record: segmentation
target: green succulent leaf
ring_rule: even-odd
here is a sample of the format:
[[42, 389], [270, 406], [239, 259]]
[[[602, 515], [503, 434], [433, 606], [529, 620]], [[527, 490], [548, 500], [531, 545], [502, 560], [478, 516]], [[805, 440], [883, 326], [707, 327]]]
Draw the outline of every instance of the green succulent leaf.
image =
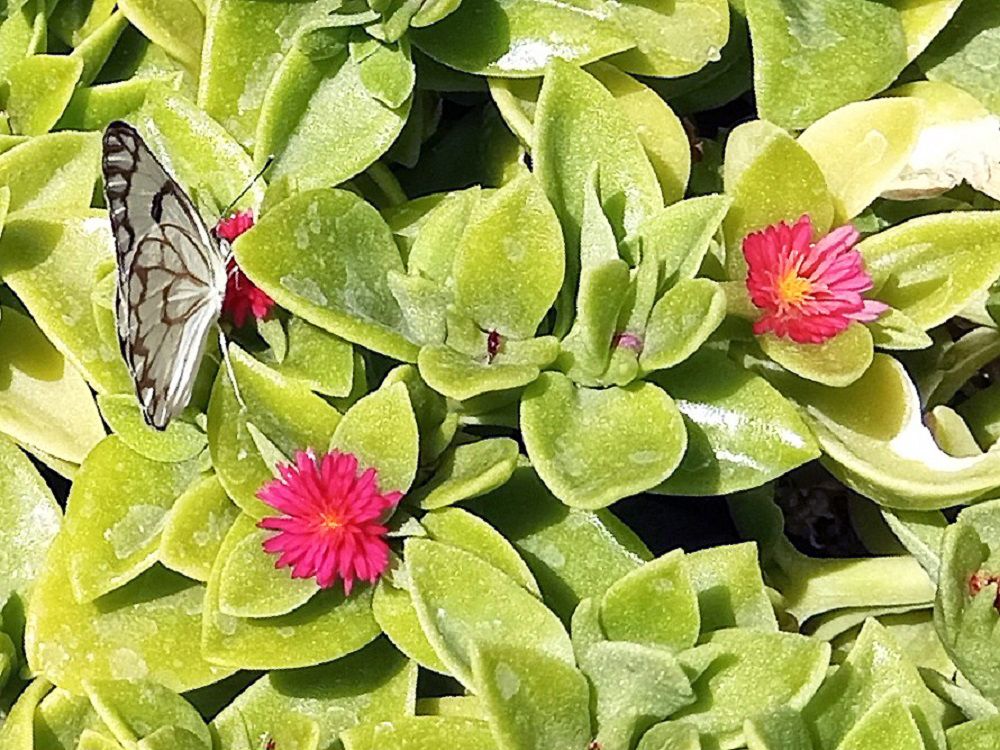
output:
[[1000, 273], [1000, 260], [997, 249], [1000, 238], [1000, 212], [954, 212], [916, 218], [866, 239], [858, 247], [875, 284], [871, 296], [890, 304], [926, 330], [935, 327], [961, 311], [978, 295], [985, 293]]
[[794, 4], [779, 0], [746, 0], [746, 13], [753, 41], [755, 90], [762, 117], [786, 128], [804, 128], [842, 105], [869, 98], [892, 83], [907, 64], [907, 42], [899, 12], [892, 5], [864, 0], [808, 0]]
[[678, 465], [686, 447], [687, 437], [679, 411], [671, 398], [653, 384], [638, 383], [622, 388], [598, 390], [577, 387], [566, 377], [557, 373], [544, 373], [526, 392], [521, 407], [522, 428], [528, 453], [540, 475], [552, 492], [569, 505], [590, 509], [604, 507], [621, 498], [654, 487], [668, 477]]
[[675, 398], [687, 428], [688, 443], [684, 458], [675, 473], [655, 490], [669, 494], [712, 495], [751, 489], [819, 456], [819, 449], [807, 426], [793, 405], [762, 378], [738, 367], [726, 356], [703, 350], [678, 367], [655, 374], [652, 379]]
[[386, 279], [391, 271], [403, 272], [403, 265], [389, 229], [375, 209], [347, 191], [323, 189], [300, 193], [278, 205], [263, 216], [258, 224], [234, 244], [237, 261], [248, 276], [282, 306], [311, 323], [349, 341], [406, 361], [416, 361], [417, 348], [407, 337], [400, 308]]
[[[597, 0], [590, 0], [572, 5], [550, 5], [534, 0], [464, 0], [457, 9], [435, 24], [412, 32], [414, 42], [419, 49], [439, 62], [462, 71], [484, 75], [519, 78], [539, 76], [551, 60], [563, 59], [582, 65], [634, 46], [633, 39]], [[554, 28], [561, 29], [558, 42], [545, 31]]]
[[438, 542], [411, 537], [406, 544], [404, 557], [412, 586], [412, 594], [420, 622], [437, 655], [455, 677], [468, 686], [476, 685], [472, 670], [473, 656], [479, 643], [519, 646], [527, 637], [543, 653], [572, 665], [574, 660], [569, 637], [556, 616], [539, 601], [504, 573], [472, 553]]
[[240, 512], [227, 495], [215, 473], [196, 479], [176, 500], [168, 513], [160, 538], [158, 560], [165, 566], [198, 581], [207, 582], [214, 562], [224, 539]]
[[590, 690], [585, 676], [572, 665], [539, 650], [521, 646], [484, 644], [474, 652], [472, 665], [475, 683], [498, 745], [522, 748], [526, 750], [569, 750], [586, 746], [591, 739]]
[[83, 70], [83, 64], [79, 59], [65, 55], [34, 55], [20, 61], [10, 68], [7, 78], [8, 90], [6, 104], [6, 110], [12, 130], [17, 134], [34, 136], [48, 133], [60, 118], [69, 102]]
[[256, 495], [259, 489], [274, 477], [272, 469], [254, 438], [251, 426], [270, 441], [287, 461], [299, 450], [323, 451], [328, 446], [340, 419], [340, 413], [299, 382], [286, 379], [232, 345], [229, 354], [244, 408], [238, 400], [226, 368], [219, 368], [208, 410], [208, 442], [213, 464], [222, 485], [240, 508], [257, 518], [262, 518], [271, 511]]
[[316, 726], [319, 747], [329, 746], [343, 732], [359, 724], [388, 721], [412, 712], [416, 687], [416, 667], [381, 638], [357, 652], [326, 664], [302, 669], [270, 672], [255, 682], [226, 707], [212, 723], [226, 747], [238, 747], [236, 739], [241, 731], [254, 738], [267, 734], [278, 740], [297, 731], [303, 718], [310, 719]]
[[[226, 563], [248, 536], [257, 538], [258, 528], [253, 518], [242, 514], [227, 535], [212, 570], [205, 595], [204, 614], [201, 648], [206, 657], [215, 663], [255, 669], [293, 669], [331, 661], [358, 650], [376, 638], [380, 632], [371, 612], [372, 588], [362, 587], [347, 598], [340, 589], [327, 589], [313, 595], [305, 604], [282, 616], [248, 618], [231, 616], [222, 611], [223, 576]], [[259, 596], [264, 597], [265, 591], [253, 591]]]
[[196, 462], [166, 463], [149, 459], [133, 451], [119, 438], [111, 436], [99, 443], [88, 455], [75, 479], [67, 506], [64, 534], [68, 548], [66, 563], [74, 595], [79, 602], [90, 602], [130, 582], [156, 563], [161, 533], [172, 505], [197, 476]]

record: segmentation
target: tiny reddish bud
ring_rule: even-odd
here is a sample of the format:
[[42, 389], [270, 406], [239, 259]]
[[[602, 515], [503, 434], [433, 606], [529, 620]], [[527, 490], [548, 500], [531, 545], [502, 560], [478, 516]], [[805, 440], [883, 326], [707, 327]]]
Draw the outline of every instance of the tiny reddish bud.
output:
[[628, 349], [637, 353], [641, 353], [643, 348], [643, 342], [641, 338], [633, 333], [625, 332], [619, 332], [614, 337], [612, 341], [613, 348], [617, 348]]
[[492, 363], [498, 353], [504, 340], [497, 330], [492, 330], [488, 333], [487, 340], [487, 363]]
[[968, 585], [970, 596], [974, 597], [978, 595], [983, 589], [992, 584], [998, 584], [998, 589], [994, 601], [994, 607], [1000, 612], [1000, 574], [996, 573], [990, 573], [984, 570], [980, 570], [975, 572], [970, 576]]

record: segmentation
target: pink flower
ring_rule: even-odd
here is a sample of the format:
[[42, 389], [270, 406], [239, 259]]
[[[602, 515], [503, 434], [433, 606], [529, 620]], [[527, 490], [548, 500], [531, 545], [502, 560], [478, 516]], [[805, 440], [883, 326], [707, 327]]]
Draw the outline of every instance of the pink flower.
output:
[[354, 455], [332, 451], [317, 459], [312, 450], [296, 452], [295, 465], [278, 464], [280, 477], [265, 484], [256, 495], [283, 515], [263, 519], [258, 526], [279, 532], [263, 543], [266, 552], [280, 555], [274, 567], [292, 567], [292, 578], [315, 578], [322, 589], [332, 587], [338, 578], [343, 581], [345, 593], [350, 594], [356, 580], [375, 582], [388, 567], [389, 548], [385, 538], [387, 530], [381, 521], [403, 496], [400, 492], [380, 493], [377, 472], [373, 467], [359, 473], [358, 459]]
[[[239, 328], [244, 326], [250, 316], [260, 320], [267, 316], [275, 303], [273, 299], [251, 282], [236, 263], [234, 258], [230, 258], [227, 267], [228, 275], [227, 286], [222, 308], [222, 312]], [[219, 221], [215, 229], [216, 235], [222, 239], [231, 242], [254, 226], [253, 212], [248, 210], [240, 212]]]
[[889, 308], [881, 302], [864, 299], [862, 295], [873, 287], [873, 283], [855, 246], [860, 234], [851, 224], [838, 228], [816, 243], [812, 243], [813, 229], [809, 215], [804, 215], [793, 225], [781, 222], [749, 235], [743, 240], [743, 252], [748, 265], [747, 285], [752, 303], [765, 313], [753, 326], [754, 334], [772, 333], [802, 343], [821, 343], [844, 331], [853, 321], [871, 322]]

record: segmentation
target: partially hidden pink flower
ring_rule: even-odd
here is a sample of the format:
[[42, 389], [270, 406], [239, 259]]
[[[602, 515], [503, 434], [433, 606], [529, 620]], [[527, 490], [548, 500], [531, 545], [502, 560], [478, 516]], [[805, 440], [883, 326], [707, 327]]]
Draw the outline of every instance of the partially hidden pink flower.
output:
[[743, 252], [748, 265], [747, 286], [752, 303], [764, 313], [754, 324], [754, 334], [773, 333], [800, 343], [822, 343], [842, 332], [853, 322], [871, 322], [889, 308], [881, 302], [864, 299], [863, 294], [872, 288], [873, 283], [855, 246], [860, 235], [852, 225], [841, 226], [813, 245], [813, 227], [809, 215], [804, 215], [793, 225], [781, 222], [749, 235], [743, 240]]
[[280, 512], [280, 516], [268, 517], [259, 522], [260, 528], [279, 532], [262, 543], [266, 552], [279, 555], [274, 567], [290, 567], [293, 578], [315, 578], [321, 588], [330, 588], [340, 579], [346, 594], [350, 593], [356, 581], [375, 582], [385, 571], [389, 562], [389, 552], [383, 520], [403, 496], [400, 492], [382, 493], [379, 488], [377, 471], [373, 467], [360, 472], [357, 458], [353, 454], [331, 451], [318, 459], [311, 450], [296, 452], [294, 465], [278, 464], [280, 476], [264, 485], [256, 494], [260, 499]]
[[[260, 320], [267, 316], [275, 304], [274, 300], [250, 280], [237, 265], [234, 258], [230, 258], [227, 266], [228, 280], [222, 310], [223, 314], [238, 328], [242, 328], [250, 317]], [[236, 213], [219, 221], [215, 229], [216, 236], [231, 243], [254, 225], [253, 211], [248, 210]]]

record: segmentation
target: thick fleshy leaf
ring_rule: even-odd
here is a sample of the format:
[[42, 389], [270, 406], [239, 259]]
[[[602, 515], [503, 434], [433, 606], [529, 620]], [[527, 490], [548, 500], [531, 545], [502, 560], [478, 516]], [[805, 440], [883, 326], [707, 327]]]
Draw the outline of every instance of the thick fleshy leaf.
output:
[[[546, 601], [567, 621], [581, 600], [588, 597], [599, 597], [615, 582], [651, 556], [630, 530], [607, 511], [592, 512], [567, 507], [550, 494], [529, 466], [521, 466], [506, 484], [474, 503], [473, 508], [496, 528], [517, 548], [539, 583]], [[586, 555], [575, 554], [580, 549], [589, 550]]]
[[39, 326], [99, 392], [131, 392], [131, 382], [118, 350], [107, 345], [98, 331], [92, 311], [92, 283], [97, 267], [112, 258], [110, 227], [104, 212], [91, 211], [53, 215], [51, 209], [23, 211], [5, 223], [0, 241], [0, 276], [13, 290], [28, 309]]
[[748, 234], [780, 221], [794, 221], [804, 214], [809, 214], [817, 235], [822, 236], [831, 226], [834, 216], [834, 203], [820, 168], [807, 151], [783, 130], [766, 121], [758, 120], [737, 127], [730, 135], [726, 145], [724, 176], [726, 193], [734, 200], [724, 223], [725, 238], [729, 250], [726, 261], [730, 279], [742, 280], [746, 273], [746, 265], [741, 248], [742, 241]]
[[[450, 67], [476, 74], [520, 78], [541, 75], [550, 60], [561, 59], [582, 65], [634, 46], [633, 39], [610, 14], [599, 0], [589, 0], [571, 5], [554, 5], [532, 0], [463, 0], [459, 8], [432, 26], [412, 32], [413, 41], [421, 51]], [[549, 29], [560, 29], [557, 37], [550, 34]]]
[[281, 64], [283, 54], [291, 48], [296, 31], [311, 21], [320, 20], [336, 4], [327, 2], [309, 3], [274, 3], [267, 0], [223, 0], [210, 4], [206, 19], [206, 34], [199, 85], [198, 103], [211, 116], [226, 127], [239, 142], [248, 148], [253, 148], [256, 125], [268, 85]]
[[32, 208], [87, 209], [90, 205], [99, 172], [101, 146], [99, 134], [65, 132], [49, 134], [28, 140], [0, 154], [0, 183], [10, 188], [10, 212]]
[[483, 357], [474, 357], [446, 345], [424, 347], [417, 358], [421, 376], [429, 385], [440, 393], [456, 400], [466, 400], [486, 393], [507, 391], [525, 386], [536, 380], [542, 367], [549, 365], [557, 358], [559, 351], [559, 341], [550, 336], [520, 341], [510, 340], [503, 342], [501, 350], [491, 361], [487, 361], [485, 342], [488, 335], [484, 333]]
[[272, 370], [233, 346], [229, 354], [239, 387], [240, 396], [246, 405], [245, 411], [238, 402], [225, 367], [219, 369], [208, 410], [208, 438], [212, 461], [222, 485], [237, 504], [246, 512], [261, 519], [272, 510], [255, 496], [258, 490], [274, 477], [271, 467], [262, 455], [250, 429], [251, 425], [262, 434], [290, 461], [296, 451], [311, 448], [316, 451], [325, 450], [340, 420], [340, 414], [301, 383], [283, 378]]
[[135, 120], [142, 109], [151, 90], [156, 91], [163, 86], [174, 89], [178, 89], [182, 79], [180, 73], [158, 78], [137, 78], [126, 81], [81, 88], [77, 89], [55, 127], [59, 129], [80, 130], [102, 130], [114, 120]]
[[636, 750], [702, 750], [697, 729], [691, 725], [676, 721], [667, 721], [656, 725], [644, 734]]
[[5, 749], [16, 750], [33, 750], [34, 745], [33, 717], [38, 705], [52, 687], [50, 682], [43, 678], [36, 678], [21, 695], [5, 718], [5, 722], [0, 728], [0, 739]]
[[704, 639], [719, 649], [718, 667], [711, 669], [694, 683], [696, 701], [674, 715], [695, 726], [703, 735], [707, 734], [732, 747], [738, 746], [742, 733], [744, 720], [779, 707], [802, 708], [814, 694], [825, 676], [829, 661], [830, 648], [828, 644], [796, 634], [745, 630], [719, 630]]
[[687, 428], [688, 444], [683, 460], [675, 473], [655, 490], [667, 494], [717, 495], [748, 489], [771, 480], [819, 456], [819, 449], [808, 428], [793, 405], [762, 378], [736, 366], [730, 359], [717, 353], [704, 351], [672, 370], [656, 373], [652, 379], [675, 398]]
[[592, 684], [595, 720], [597, 725], [597, 743], [603, 747], [624, 749], [632, 746], [636, 740], [647, 728], [693, 702], [695, 697], [689, 680], [677, 658], [667, 649], [621, 641], [604, 641], [591, 646], [581, 657], [581, 666]]
[[307, 717], [315, 722], [319, 730], [319, 747], [328, 747], [340, 733], [358, 724], [386, 721], [412, 713], [416, 686], [416, 667], [381, 638], [356, 653], [327, 664], [298, 670], [272, 672], [258, 680], [226, 707], [213, 723], [225, 747], [237, 747], [236, 738], [245, 725], [246, 734], [253, 739], [269, 733], [278, 742], [298, 717]]
[[907, 42], [907, 56], [911, 61], [918, 57], [947, 25], [961, 4], [963, 0], [935, 0], [928, 2], [921, 0], [893, 0], [892, 5], [899, 10], [904, 32]]
[[[839, 670], [821, 687], [805, 711], [805, 715], [822, 744], [836, 747], [848, 736], [853, 725], [889, 691], [895, 691], [904, 705], [930, 719], [936, 714], [935, 698], [924, 684], [917, 671], [886, 630], [874, 620], [868, 620], [845, 663], [846, 667]], [[926, 719], [922, 732], [929, 748], [945, 748], [943, 728]], [[850, 745], [859, 748], [864, 745]]]
[[243, 514], [236, 522], [224, 540], [209, 580], [205, 600], [202, 651], [212, 662], [247, 669], [289, 669], [314, 665], [333, 660], [358, 650], [376, 638], [380, 632], [371, 612], [372, 589], [366, 586], [346, 598], [340, 588], [323, 590], [315, 595], [304, 605], [285, 615], [252, 619], [232, 617], [221, 611], [222, 575], [226, 562], [245, 537], [256, 535], [258, 531], [255, 520]]
[[221, 614], [239, 618], [260, 618], [275, 617], [290, 613], [307, 602], [320, 590], [314, 578], [292, 578], [290, 568], [276, 568], [275, 557], [265, 552], [262, 543], [274, 533], [261, 529], [253, 529], [232, 546], [226, 559], [221, 562], [222, 566], [219, 583], [219, 608]]
[[484, 331], [497, 331], [504, 336], [520, 339], [532, 337], [562, 286], [564, 271], [564, 248], [558, 218], [534, 178], [528, 175], [509, 183], [480, 203], [470, 217], [455, 257], [453, 272], [456, 302]]
[[442, 456], [441, 464], [429, 481], [410, 494], [409, 501], [419, 503], [420, 507], [428, 510], [447, 506], [491, 491], [504, 484], [512, 475], [517, 465], [519, 449], [515, 441], [508, 438], [493, 438], [458, 446]]
[[600, 615], [602, 627], [609, 640], [631, 642], [662, 647], [676, 653], [695, 645], [700, 628], [698, 603], [683, 552], [677, 550], [648, 563], [624, 576], [606, 591], [601, 602]]
[[868, 238], [857, 246], [875, 283], [871, 296], [889, 304], [926, 329], [937, 326], [962, 310], [978, 295], [984, 293], [1000, 273], [1000, 212], [954, 212], [917, 218]]
[[781, 0], [746, 0], [746, 12], [753, 40], [755, 90], [761, 116], [783, 127], [803, 128], [844, 104], [869, 98], [892, 83], [908, 62], [907, 43], [899, 12], [890, 5], [868, 0], [805, 0], [792, 7]]
[[164, 431], [158, 431], [146, 424], [135, 396], [130, 394], [111, 394], [99, 396], [98, 401], [102, 416], [116, 435], [132, 450], [149, 459], [167, 462], [176, 462], [190, 460], [202, 452], [207, 444], [206, 433], [191, 422], [175, 418]]
[[[285, 54], [266, 89], [254, 138], [254, 160], [261, 165], [273, 154], [276, 160], [269, 171], [269, 203], [298, 192], [339, 184], [367, 168], [386, 151], [399, 134], [409, 113], [410, 100], [407, 96], [396, 108], [389, 107], [368, 89], [363, 73], [364, 63], [357, 62], [347, 54], [348, 29], [326, 27], [307, 32]], [[408, 62], [408, 46], [402, 45], [404, 64]], [[324, 159], [315, 158], [316, 153], [325, 153]]]
[[430, 539], [467, 551], [486, 561], [506, 574], [530, 592], [540, 596], [539, 589], [527, 565], [510, 543], [490, 525], [473, 514], [458, 508], [443, 508], [423, 515], [420, 521]]
[[0, 430], [19, 442], [64, 461], [75, 464], [81, 462], [91, 449], [105, 434], [93, 397], [85, 381], [52, 345], [31, 319], [8, 307], [3, 307], [0, 316]]
[[350, 341], [399, 359], [415, 361], [418, 348], [406, 338], [401, 310], [386, 280], [390, 272], [403, 272], [403, 265], [389, 229], [376, 210], [351, 193], [337, 190], [315, 190], [296, 195], [265, 214], [257, 225], [238, 240], [234, 246], [238, 262], [247, 275], [282, 306], [312, 323]]
[[346, 732], [341, 736], [346, 750], [412, 750], [416, 748], [438, 748], [447, 746], [452, 750], [496, 750], [489, 726], [485, 721], [461, 717], [445, 716], [417, 716], [413, 717], [398, 717], [393, 720], [366, 724]]
[[643, 350], [639, 358], [639, 366], [646, 372], [674, 367], [695, 353], [722, 322], [726, 314], [726, 297], [719, 284], [708, 279], [686, 279], [681, 281], [661, 297], [653, 308], [647, 326]]
[[99, 716], [109, 728], [119, 742], [127, 745], [145, 737], [164, 727], [174, 727], [185, 730], [193, 734], [201, 747], [210, 750], [212, 742], [208, 728], [194, 707], [174, 692], [152, 681], [146, 680], [95, 680], [85, 683], [86, 692]]
[[[1000, 487], [1000, 456], [990, 453], [972, 457], [958, 458], [947, 455], [937, 445], [922, 421], [918, 394], [902, 366], [888, 356], [877, 355], [869, 371], [858, 381], [845, 389], [833, 389], [800, 384], [792, 389], [782, 386], [784, 391], [805, 407], [808, 419], [835, 475], [854, 489], [884, 505], [905, 510], [934, 510], [980, 498]], [[881, 404], [875, 412], [868, 407], [873, 403]]]
[[[73, 748], [76, 741], [88, 733], [94, 734], [113, 742], [111, 731], [97, 714], [88, 698], [84, 695], [74, 694], [57, 687], [45, 697], [35, 712], [35, 737], [37, 746], [47, 746], [62, 750], [66, 748]], [[119, 750], [116, 742], [114, 750]]]
[[994, 57], [997, 43], [996, 29], [1000, 21], [1000, 8], [988, 0], [967, 0], [958, 9], [948, 26], [937, 37], [921, 58], [918, 64], [930, 80], [950, 83], [974, 95], [995, 113], [1000, 112], [1000, 94], [998, 90], [998, 73], [990, 61]]
[[229, 498], [217, 477], [213, 474], [195, 481], [174, 503], [168, 514], [160, 539], [158, 558], [162, 564], [195, 580], [207, 582], [215, 559], [226, 535], [239, 514], [239, 510]]
[[353, 347], [346, 341], [298, 317], [292, 317], [287, 324], [287, 350], [280, 362], [267, 361], [275, 370], [286, 377], [296, 379], [305, 383], [313, 390], [320, 394], [337, 397], [345, 397], [350, 394], [353, 386], [354, 364]]
[[66, 564], [75, 597], [80, 602], [92, 601], [128, 583], [155, 564], [161, 533], [171, 506], [197, 476], [196, 462], [168, 463], [151, 460], [133, 451], [119, 438], [112, 436], [104, 440], [90, 452], [75, 478], [67, 505], [64, 534], [67, 547]]
[[416, 612], [405, 574], [400, 575], [398, 570], [394, 570], [391, 578], [385, 577], [377, 584], [372, 603], [373, 615], [387, 638], [404, 654], [425, 669], [442, 674], [449, 674], [448, 668], [443, 664], [428, 640]]
[[694, 279], [732, 202], [724, 195], [711, 195], [688, 199], [669, 206], [653, 214], [631, 234], [624, 239], [623, 246], [624, 253], [638, 259], [651, 255], [655, 257], [660, 270], [661, 283], [666, 285], [676, 281]]
[[375, 468], [378, 473], [378, 485], [381, 492], [401, 491], [405, 493], [410, 487], [416, 474], [419, 448], [418, 429], [407, 387], [402, 383], [390, 383], [360, 400], [349, 409], [337, 426], [330, 443], [330, 448], [353, 454], [358, 460], [360, 469]]
[[[81, 60], [83, 67], [79, 82], [81, 86], [88, 86], [93, 83], [111, 54], [123, 32], [128, 25], [128, 20], [120, 10], [116, 10], [116, 4], [105, 0], [83, 3], [89, 6], [90, 14], [88, 21], [80, 31], [86, 35], [72, 45], [74, 49], [71, 55]], [[52, 21], [66, 19], [71, 13], [53, 14]]]
[[590, 691], [586, 678], [574, 666], [541, 651], [525, 647], [484, 643], [477, 648], [473, 656], [473, 671], [476, 688], [498, 743], [501, 747], [516, 747], [525, 750], [576, 750], [587, 745], [591, 738], [590, 705]]
[[990, 717], [959, 724], [948, 729], [947, 733], [948, 747], [952, 750], [992, 750], [1000, 733], [1000, 717]]
[[644, 383], [606, 390], [581, 389], [559, 373], [544, 373], [526, 392], [521, 405], [521, 417], [525, 446], [539, 474], [554, 494], [569, 505], [585, 508], [603, 507], [623, 497], [649, 489], [666, 479], [678, 467], [688, 441], [680, 413], [671, 398], [655, 385]]
[[843, 223], [858, 215], [891, 184], [906, 164], [921, 134], [924, 106], [918, 98], [893, 97], [849, 104], [814, 122], [799, 138], [799, 142], [811, 155], [823, 173], [836, 206], [836, 223]]
[[971, 587], [972, 577], [983, 572], [990, 573], [998, 549], [997, 534], [1000, 507], [995, 500], [962, 512], [955, 523], [945, 530], [940, 551], [942, 561], [935, 612], [935, 621], [943, 643], [953, 661], [981, 694], [994, 703], [1000, 698], [1000, 684], [996, 644], [996, 628], [1000, 616], [994, 606], [997, 594], [995, 585], [985, 581], [975, 593]]
[[14, 64], [8, 74], [8, 93], [5, 107], [13, 133], [25, 135], [40, 135], [48, 132], [56, 124], [69, 102], [83, 69], [83, 64], [79, 59], [66, 55], [34, 55]]
[[129, 21], [149, 39], [180, 61], [191, 71], [197, 71], [200, 63], [204, 28], [204, 14], [194, 0], [179, 0], [169, 3], [163, 3], [156, 0], [121, 0], [118, 5]]
[[66, 565], [68, 558], [68, 536], [60, 535], [55, 540], [34, 590], [28, 612], [26, 650], [31, 668], [65, 689], [81, 692], [85, 680], [108, 679], [151, 679], [175, 691], [186, 691], [214, 682], [228, 675], [232, 670], [210, 665], [192, 645], [198, 644], [205, 587], [159, 567], [154, 567], [129, 584], [95, 602], [78, 603], [73, 593]]
[[201, 209], [203, 217], [210, 222], [248, 186], [247, 194], [237, 203], [237, 208], [257, 207], [264, 196], [260, 181], [253, 181], [257, 171], [248, 155], [226, 130], [185, 97], [165, 86], [159, 86], [149, 91], [145, 105], [135, 123], [150, 147], [175, 178], [186, 187]]
[[803, 344], [768, 333], [758, 338], [761, 348], [767, 356], [794, 374], [812, 381], [835, 387], [845, 387], [858, 380], [870, 367], [874, 354], [873, 337], [866, 327], [859, 323], [852, 323], [847, 329], [821, 344]]
[[719, 59], [721, 50], [729, 36], [729, 4], [720, 0], [681, 0], [668, 5], [632, 0], [615, 6], [615, 16], [626, 31], [636, 38], [635, 48], [615, 56], [612, 61], [624, 70], [635, 74], [673, 78], [688, 75]]
[[0, 437], [0, 516], [5, 520], [0, 527], [0, 601], [7, 603], [14, 597], [18, 598], [22, 607], [26, 605], [29, 592], [44, 562], [46, 551], [60, 528], [62, 513], [51, 492], [28, 458], [7, 437]]
[[651, 214], [663, 205], [663, 195], [655, 172], [632, 123], [610, 92], [589, 74], [561, 60], [554, 60], [547, 69], [536, 112], [533, 151], [535, 170], [563, 225], [566, 244], [571, 254], [579, 246], [583, 212], [585, 187], [595, 162], [599, 165], [601, 203], [618, 236], [635, 229]]
[[475, 650], [479, 642], [518, 646], [527, 638], [543, 653], [572, 665], [574, 659], [569, 637], [557, 617], [533, 596], [499, 570], [471, 553], [442, 543], [412, 537], [407, 541], [404, 558], [411, 581], [414, 601], [421, 624], [432, 646], [454, 676], [466, 685], [473, 686], [472, 661]]
[[765, 590], [756, 545], [749, 543], [713, 547], [688, 554], [685, 559], [686, 567], [698, 599], [701, 633], [719, 629], [735, 627], [776, 632], [778, 626], [770, 600]]
[[[660, 183], [664, 202], [669, 204], [681, 199], [684, 195], [691, 172], [691, 152], [690, 143], [681, 121], [666, 102], [650, 88], [609, 63], [600, 62], [588, 67], [588, 71], [598, 79], [614, 96], [619, 107], [632, 122]], [[637, 3], [630, 6], [629, 13], [640, 9], [641, 4]]]

